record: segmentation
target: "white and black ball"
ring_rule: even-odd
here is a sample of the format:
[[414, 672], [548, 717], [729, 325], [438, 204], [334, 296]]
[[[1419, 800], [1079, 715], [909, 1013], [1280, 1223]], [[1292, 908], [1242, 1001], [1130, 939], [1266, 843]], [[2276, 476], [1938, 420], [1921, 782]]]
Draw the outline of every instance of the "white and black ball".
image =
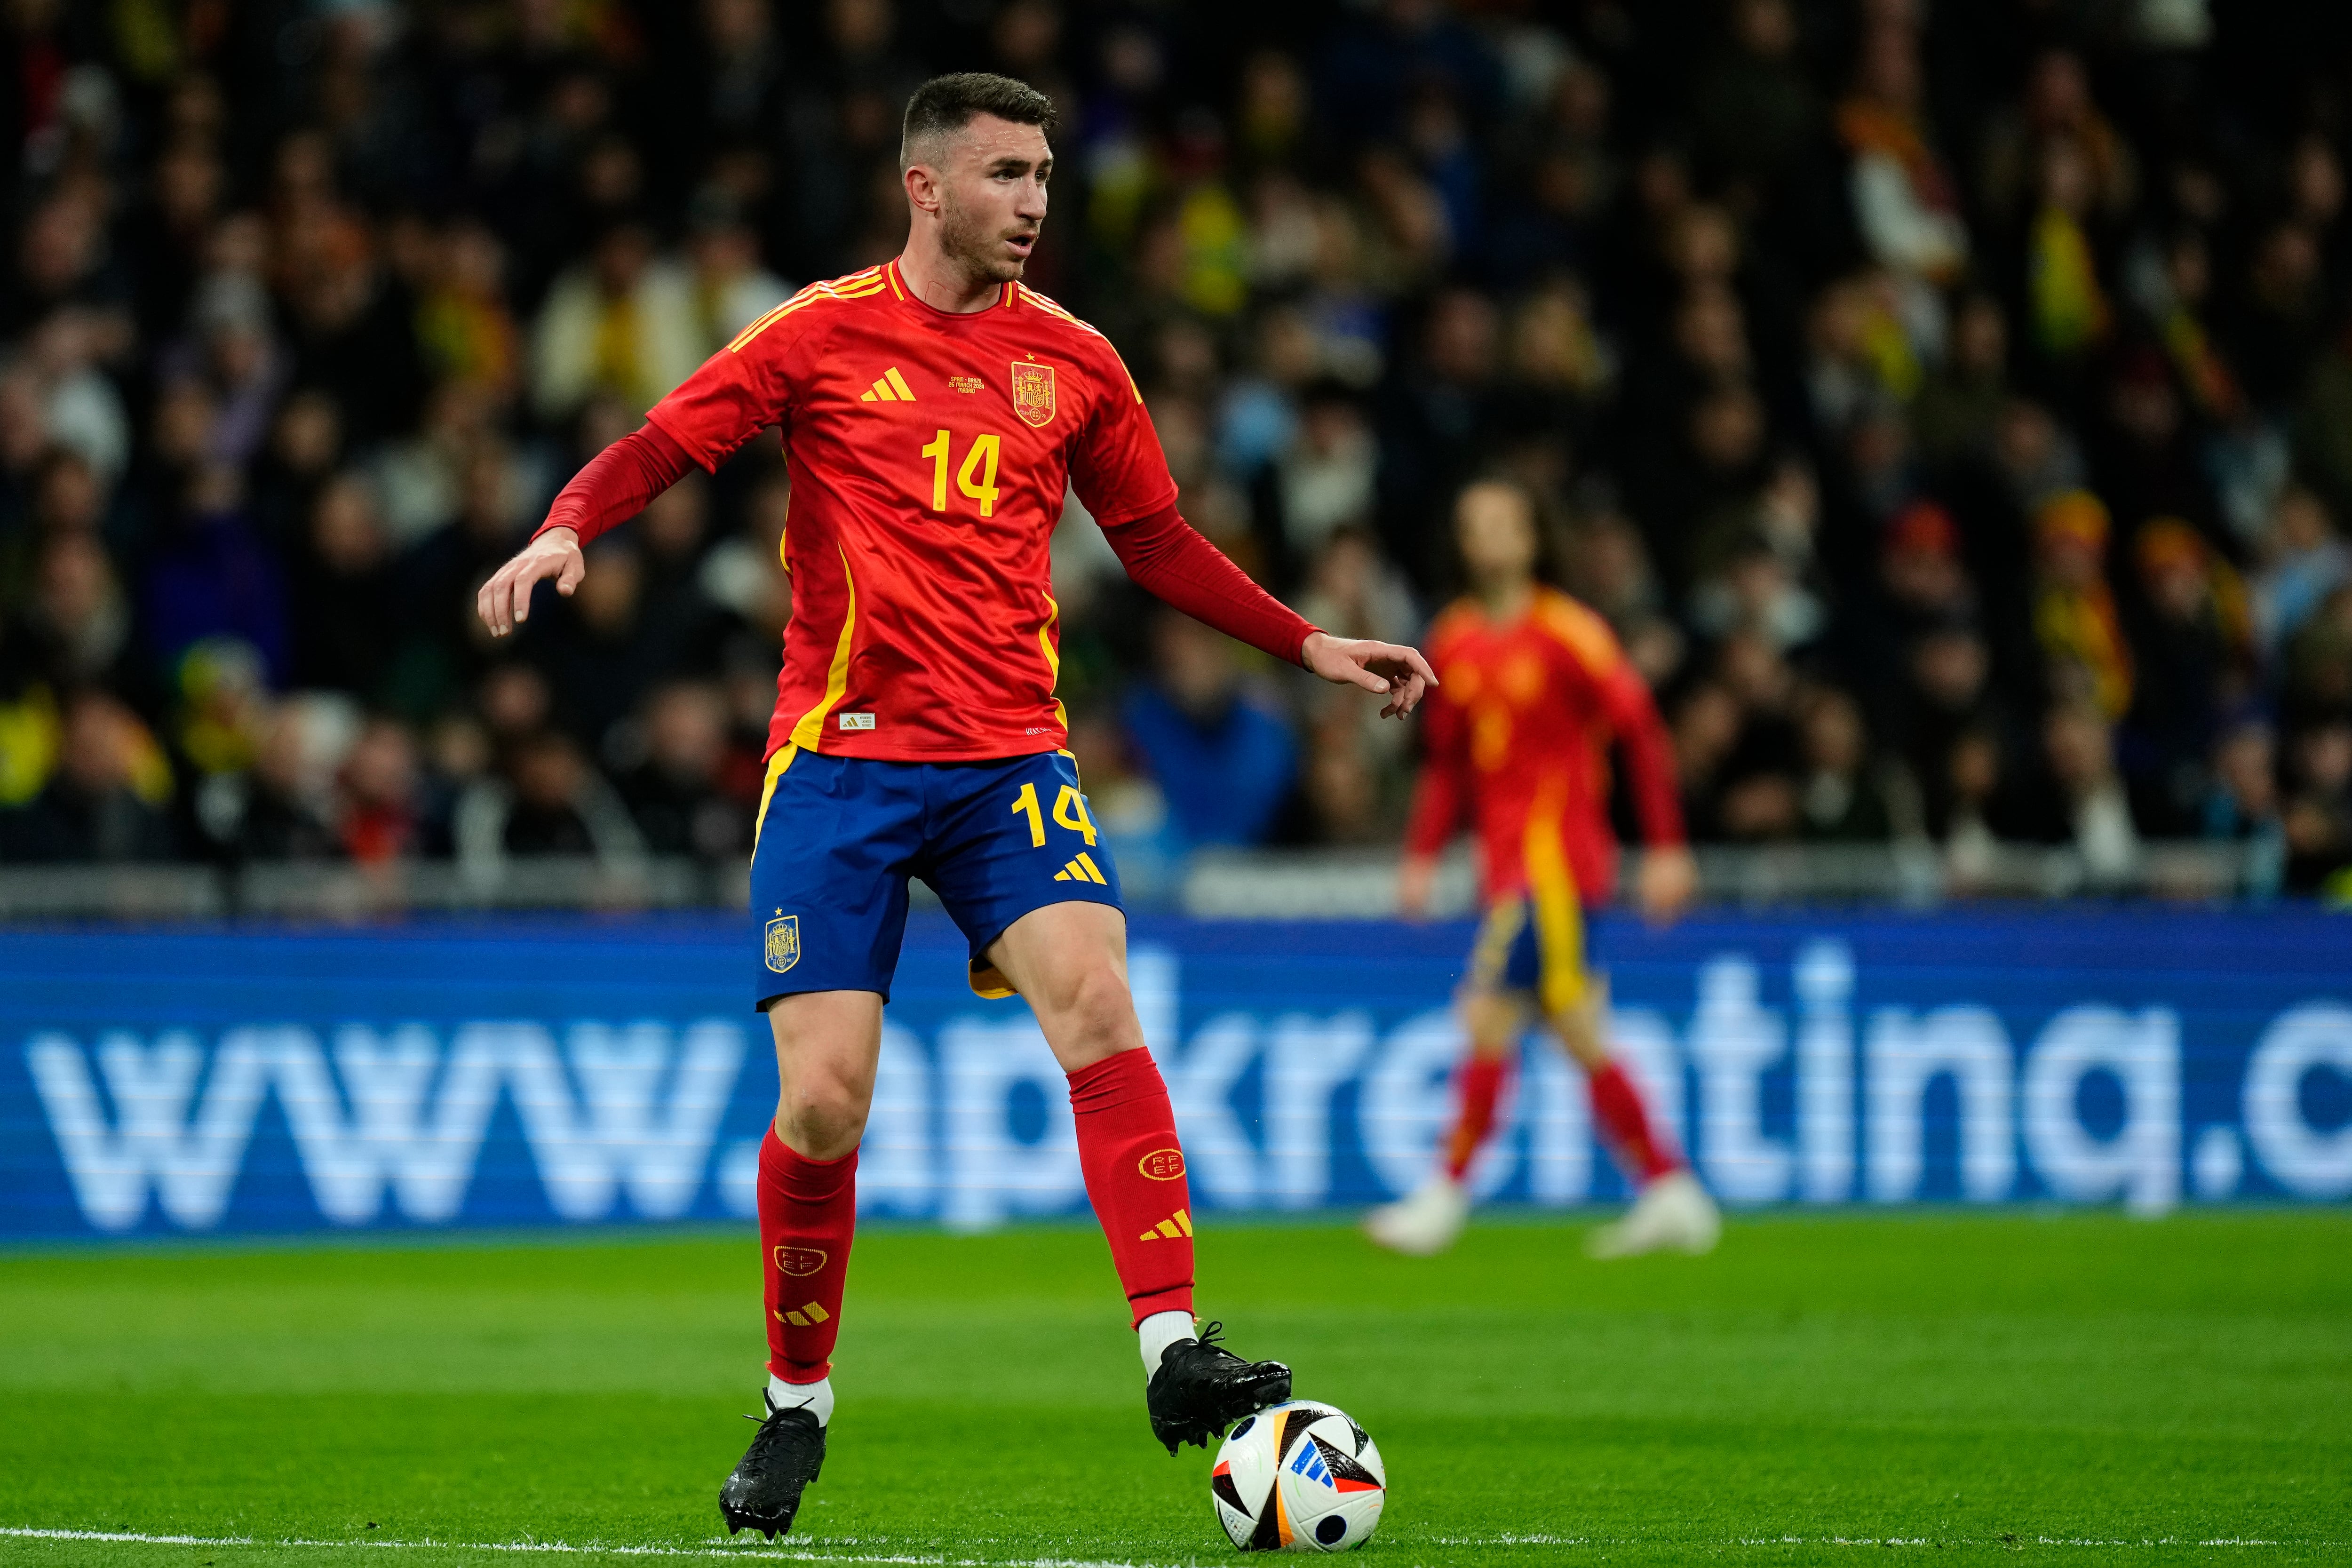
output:
[[1216, 1515], [1235, 1547], [1243, 1551], [1339, 1552], [1360, 1546], [1372, 1535], [1385, 1500], [1385, 1469], [1378, 1449], [1362, 1427], [1333, 1406], [1303, 1400], [1275, 1405], [1238, 1424], [1224, 1439], [1212, 1472], [1212, 1494]]

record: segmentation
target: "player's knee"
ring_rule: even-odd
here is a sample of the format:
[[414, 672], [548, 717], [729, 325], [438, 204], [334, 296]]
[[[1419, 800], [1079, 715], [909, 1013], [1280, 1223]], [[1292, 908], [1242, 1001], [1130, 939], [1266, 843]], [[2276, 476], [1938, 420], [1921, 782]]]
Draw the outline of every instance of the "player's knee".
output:
[[1526, 1009], [1519, 996], [1485, 987], [1466, 988], [1461, 1003], [1472, 1052], [1480, 1056], [1497, 1057], [1511, 1054], [1526, 1026]]
[[847, 1081], [819, 1075], [794, 1082], [781, 1094], [777, 1117], [779, 1134], [798, 1152], [814, 1160], [841, 1159], [856, 1147], [861, 1138], [867, 1112], [867, 1098]]
[[1106, 960], [1079, 967], [1061, 981], [1048, 1005], [1050, 1033], [1067, 1067], [1076, 1058], [1096, 1060], [1141, 1043], [1130, 993], [1121, 974]]
[[1107, 961], [1088, 967], [1078, 983], [1073, 1009], [1082, 1028], [1089, 1037], [1108, 1038], [1139, 1031], [1131, 994], [1124, 977]]
[[1580, 997], [1573, 1004], [1546, 1009], [1549, 1022], [1570, 1056], [1589, 1071], [1606, 1066], [1610, 1058], [1598, 1008], [1591, 997]]

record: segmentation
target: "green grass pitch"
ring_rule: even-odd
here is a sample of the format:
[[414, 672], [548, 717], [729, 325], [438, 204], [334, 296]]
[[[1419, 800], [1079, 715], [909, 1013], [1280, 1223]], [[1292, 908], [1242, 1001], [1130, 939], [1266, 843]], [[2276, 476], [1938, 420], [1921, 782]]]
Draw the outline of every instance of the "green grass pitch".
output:
[[[1369, 1560], [1395, 1564], [1840, 1561], [1905, 1553], [2091, 1563], [2343, 1561], [2352, 1556], [2352, 1215], [2249, 1211], [2138, 1223], [2110, 1215], [1906, 1214], [1738, 1222], [1715, 1258], [1590, 1264], [1572, 1223], [1494, 1221], [1434, 1263], [1381, 1257], [1339, 1225], [1209, 1226], [1202, 1246], [1202, 1303], [1244, 1352], [1291, 1359], [1300, 1393], [1349, 1409], [1381, 1443], [1393, 1489]], [[859, 1238], [835, 1378], [841, 1399], [828, 1465], [793, 1533], [772, 1548], [718, 1526], [715, 1490], [748, 1437], [760, 1359], [755, 1242], [740, 1235], [0, 1254], [0, 1563], [188, 1565], [583, 1562], [779, 1555], [845, 1563], [1217, 1563], [1232, 1557], [1209, 1510], [1205, 1455], [1170, 1459], [1148, 1437], [1137, 1362], [1099, 1236], [1077, 1224], [966, 1238], [877, 1227]], [[195, 1538], [179, 1542], [36, 1536], [26, 1530]], [[513, 1554], [487, 1548], [529, 1542], [605, 1550]]]

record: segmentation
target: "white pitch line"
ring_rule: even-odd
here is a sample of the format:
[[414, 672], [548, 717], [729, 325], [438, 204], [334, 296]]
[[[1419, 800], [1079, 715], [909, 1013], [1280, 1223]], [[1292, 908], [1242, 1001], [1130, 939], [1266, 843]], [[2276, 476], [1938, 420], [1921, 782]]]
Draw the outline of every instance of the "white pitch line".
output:
[[[760, 1542], [688, 1546], [576, 1544], [560, 1542], [456, 1542], [386, 1539], [324, 1540], [230, 1537], [0, 1526], [0, 1538], [156, 1545], [331, 1550], [416, 1550], [664, 1558], [730, 1559], [892, 1565], [907, 1568], [1153, 1568], [1150, 1563], [1055, 1558], [993, 1560], [928, 1555], [854, 1553], [780, 1547]], [[2039, 1537], [1986, 1538], [1861, 1538], [1784, 1536], [1733, 1539], [1724, 1543], [1738, 1546], [1809, 1545], [1866, 1548], [2015, 1545], [2076, 1548], [2271, 1547], [2284, 1544], [2273, 1540], [2245, 1538], [2145, 1538], [2137, 1540]], [[1436, 1546], [1590, 1546], [1645, 1544], [1638, 1539], [1573, 1538], [1538, 1534], [1504, 1534], [1482, 1537], [1434, 1537], [1414, 1544]]]
[[[1795, 1545], [1869, 1548], [2032, 1545], [2076, 1548], [2242, 1547], [2274, 1547], [2284, 1543], [2273, 1540], [2244, 1538], [2185, 1539], [2181, 1538], [2144, 1538], [2137, 1540], [2038, 1537], [1919, 1537], [1910, 1538], [1811, 1537], [1786, 1534], [1773, 1537], [1733, 1538], [1719, 1544], [1749, 1547]], [[1405, 1545], [1488, 1548], [1507, 1546], [1615, 1547], [1671, 1544], [1636, 1538], [1602, 1538], [1508, 1533], [1491, 1536], [1441, 1536], [1409, 1542]], [[2314, 1546], [2336, 1544], [2332, 1542], [2308, 1542]]]
[[2273, 1547], [2284, 1544], [2279, 1541], [2250, 1538], [2222, 1538], [2190, 1540], [2177, 1537], [2128, 1539], [2030, 1537], [1967, 1537], [1861, 1538], [1785, 1536], [1736, 1539], [1731, 1544], [1752, 1546], [1788, 1544], [1871, 1548], [2016, 1545], [2026, 1544], [2069, 1548], [2247, 1547]]
[[190, 1546], [336, 1550], [437, 1550], [527, 1554], [559, 1554], [707, 1559], [753, 1558], [761, 1560], [888, 1565], [917, 1565], [920, 1568], [1153, 1568], [1134, 1563], [1049, 1558], [999, 1560], [952, 1558], [942, 1555], [866, 1554], [791, 1549], [753, 1542], [736, 1546], [598, 1545], [550, 1542], [473, 1542], [384, 1539], [324, 1540], [296, 1538], [271, 1540], [249, 1536], [219, 1537], [121, 1531], [0, 1527], [0, 1538]]

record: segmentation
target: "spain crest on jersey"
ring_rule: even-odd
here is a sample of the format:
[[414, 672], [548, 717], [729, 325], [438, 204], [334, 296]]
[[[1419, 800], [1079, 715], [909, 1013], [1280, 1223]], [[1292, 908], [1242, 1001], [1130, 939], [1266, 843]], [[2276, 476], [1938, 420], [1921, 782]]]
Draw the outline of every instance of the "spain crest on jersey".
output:
[[768, 968], [779, 973], [789, 971], [798, 961], [801, 952], [796, 916], [780, 916], [767, 923], [765, 930], [765, 962]]
[[1043, 427], [1054, 419], [1055, 409], [1055, 371], [1051, 365], [1016, 362], [1011, 365], [1011, 395], [1016, 415], [1032, 427]]

